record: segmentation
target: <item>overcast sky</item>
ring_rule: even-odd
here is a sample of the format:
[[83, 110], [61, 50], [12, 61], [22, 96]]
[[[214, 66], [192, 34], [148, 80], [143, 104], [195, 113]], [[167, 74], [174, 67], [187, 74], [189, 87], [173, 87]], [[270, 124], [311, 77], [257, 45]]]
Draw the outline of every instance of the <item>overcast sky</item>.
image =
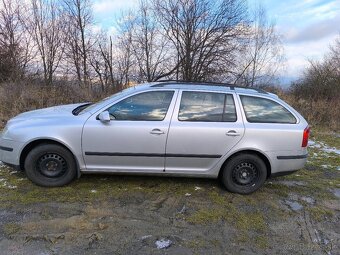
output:
[[[248, 0], [250, 7], [257, 3], [264, 5], [268, 12], [268, 16], [276, 22], [277, 28], [277, 32], [281, 35], [285, 50], [286, 62], [286, 69], [282, 76], [289, 80], [298, 78], [302, 71], [308, 64], [308, 59], [321, 59], [324, 54], [328, 50], [328, 46], [333, 42], [340, 32], [340, 0]], [[135, 7], [138, 3], [138, 0], [94, 0], [94, 11], [98, 26], [113, 30], [115, 17], [123, 10]]]

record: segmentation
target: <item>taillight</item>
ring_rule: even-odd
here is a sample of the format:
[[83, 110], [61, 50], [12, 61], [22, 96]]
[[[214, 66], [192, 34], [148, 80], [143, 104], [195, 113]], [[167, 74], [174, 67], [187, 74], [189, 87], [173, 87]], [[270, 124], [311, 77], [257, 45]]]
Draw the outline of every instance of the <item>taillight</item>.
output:
[[308, 126], [304, 129], [302, 143], [302, 147], [307, 147], [310, 130], [310, 127]]

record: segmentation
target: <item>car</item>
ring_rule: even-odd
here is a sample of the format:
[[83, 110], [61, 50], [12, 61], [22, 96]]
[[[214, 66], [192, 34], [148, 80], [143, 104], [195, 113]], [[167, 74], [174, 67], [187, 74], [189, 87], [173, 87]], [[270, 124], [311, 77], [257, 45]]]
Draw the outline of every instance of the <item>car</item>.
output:
[[9, 120], [1, 135], [0, 142], [0, 161], [25, 171], [28, 178], [37, 185], [52, 187], [66, 185], [82, 174], [93, 173], [138, 174], [149, 175], [219, 178], [228, 191], [241, 194], [249, 194], [259, 189], [269, 177], [288, 174], [304, 167], [307, 159], [307, 148], [309, 129], [307, 121], [295, 110], [276, 95], [263, 90], [216, 83], [165, 81], [143, 84], [131, 87], [93, 104], [87, 103], [57, 106], [23, 113]]

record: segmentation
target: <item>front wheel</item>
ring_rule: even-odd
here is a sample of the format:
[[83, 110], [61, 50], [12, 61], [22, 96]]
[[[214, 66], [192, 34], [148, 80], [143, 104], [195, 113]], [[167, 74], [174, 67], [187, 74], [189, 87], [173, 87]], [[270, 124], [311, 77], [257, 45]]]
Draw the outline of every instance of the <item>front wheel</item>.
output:
[[75, 161], [72, 153], [65, 148], [59, 145], [53, 144], [41, 144], [31, 150], [27, 156], [25, 160], [25, 171], [27, 176], [30, 180], [36, 184], [41, 186], [52, 187], [62, 186], [67, 184], [75, 178], [77, 170]]
[[239, 154], [226, 163], [222, 171], [222, 181], [227, 190], [231, 192], [242, 194], [249, 194], [259, 189], [264, 183], [266, 179], [267, 175], [267, 171], [266, 166], [262, 159], [257, 156], [253, 154]]

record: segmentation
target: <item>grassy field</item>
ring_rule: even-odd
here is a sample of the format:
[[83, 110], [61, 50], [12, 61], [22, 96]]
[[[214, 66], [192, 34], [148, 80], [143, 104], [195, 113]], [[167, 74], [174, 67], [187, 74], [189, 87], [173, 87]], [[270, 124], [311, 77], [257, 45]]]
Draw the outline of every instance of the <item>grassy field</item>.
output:
[[[41, 188], [28, 181], [25, 174], [4, 166], [0, 166], [0, 251], [6, 254], [135, 254], [340, 254], [340, 159], [339, 155], [340, 143], [340, 134], [319, 131], [312, 133], [308, 162], [305, 168], [292, 175], [268, 180], [263, 188], [247, 197], [226, 192], [217, 180], [97, 175], [83, 176], [68, 186], [60, 188]], [[161, 250], [162, 245], [167, 246]]]

